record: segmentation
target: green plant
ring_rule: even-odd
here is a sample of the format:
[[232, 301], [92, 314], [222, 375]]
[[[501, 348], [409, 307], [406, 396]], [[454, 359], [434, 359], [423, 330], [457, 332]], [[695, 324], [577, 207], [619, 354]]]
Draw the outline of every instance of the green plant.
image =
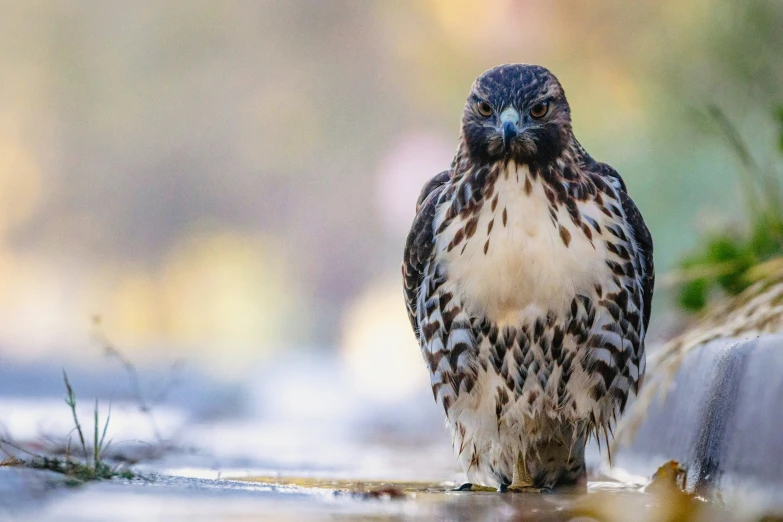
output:
[[[105, 443], [108, 428], [111, 416], [111, 405], [104, 424], [102, 432], [99, 432], [100, 423], [99, 420], [99, 401], [95, 399], [94, 416], [94, 428], [93, 433], [92, 456], [90, 457], [86, 443], [83, 430], [76, 411], [76, 396], [70, 383], [66, 373], [63, 369], [63, 376], [66, 388], [66, 394], [65, 401], [71, 411], [74, 423], [74, 428], [78, 434], [85, 461], [84, 466], [87, 468], [92, 467], [92, 474], [97, 478], [109, 478], [114, 475], [114, 470], [102, 461], [103, 452], [107, 449], [111, 442]], [[70, 462], [70, 458], [66, 458], [66, 464]]]
[[135, 476], [133, 472], [127, 469], [121, 469], [117, 466], [112, 466], [103, 459], [104, 452], [110, 446], [111, 441], [106, 442], [106, 436], [111, 416], [111, 406], [101, 429], [98, 400], [95, 401], [92, 452], [90, 452], [85, 438], [83, 429], [76, 410], [77, 399], [66, 372], [62, 371], [66, 390], [65, 402], [70, 409], [74, 423], [74, 427], [72, 431], [76, 431], [84, 458], [83, 462], [73, 459], [70, 450], [70, 435], [65, 457], [61, 458], [35, 454], [6, 439], [0, 439], [0, 449], [6, 445], [27, 456], [21, 457], [5, 452], [9, 455], [0, 465], [11, 466], [19, 466], [47, 470], [63, 474], [74, 480], [71, 484], [75, 485], [85, 481], [107, 479], [118, 477], [130, 479]]
[[[773, 167], [762, 169], [754, 159], [739, 132], [719, 108], [710, 106], [708, 112], [741, 164], [743, 198], [749, 219], [749, 229], [746, 234], [734, 233], [729, 231], [713, 232], [705, 240], [700, 249], [684, 258], [673, 278], [679, 285], [678, 304], [688, 311], [700, 311], [707, 305], [710, 292], [717, 288], [730, 295], [738, 295], [755, 281], [750, 269], [773, 258], [783, 255], [783, 196], [778, 175]], [[780, 151], [783, 152], [783, 107], [777, 114], [781, 129], [779, 143]]]

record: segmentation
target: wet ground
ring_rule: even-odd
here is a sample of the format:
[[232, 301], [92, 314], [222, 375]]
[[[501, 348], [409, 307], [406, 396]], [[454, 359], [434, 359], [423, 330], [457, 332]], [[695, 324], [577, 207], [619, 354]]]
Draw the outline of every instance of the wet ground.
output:
[[[718, 505], [691, 498], [663, 497], [641, 493], [629, 487], [607, 482], [592, 482], [586, 495], [472, 493], [452, 492], [452, 484], [369, 481], [341, 481], [267, 477], [236, 480], [216, 480], [175, 477], [159, 477], [154, 480], [112, 481], [71, 489], [61, 486], [48, 493], [48, 498], [29, 498], [27, 502], [40, 502], [39, 509], [11, 509], [6, 501], [5, 520], [334, 520], [432, 520], [541, 521], [570, 520], [583, 522], [589, 520], [755, 520], [755, 516], [743, 516], [726, 511]], [[29, 476], [23, 480], [58, 482], [58, 477]]]
[[[642, 493], [645, 477], [629, 475], [616, 467], [608, 477], [596, 447], [588, 449], [592, 478], [586, 495], [453, 492], [463, 478], [452, 455], [449, 436], [427, 390], [393, 401], [372, 402], [354, 391], [328, 359], [304, 369], [294, 364], [265, 369], [243, 383], [220, 384], [196, 372], [179, 374], [178, 388], [154, 405], [151, 414], [140, 411], [133, 393], [115, 395], [124, 375], [73, 371], [71, 379], [79, 397], [101, 397], [103, 415], [112, 400], [112, 416], [108, 436], [113, 442], [106, 456], [138, 473], [140, 478], [92, 482], [74, 487], [59, 474], [0, 466], [0, 520], [490, 520], [506, 521], [593, 520], [759, 520], [768, 511], [764, 502], [747, 495], [722, 503], [669, 492], [665, 494]], [[57, 453], [73, 429], [71, 414], [62, 402], [59, 367], [16, 367], [10, 376], [0, 373], [0, 419], [6, 436], [25, 443], [35, 451]], [[89, 432], [92, 428], [93, 402], [85, 398], [77, 409]]]

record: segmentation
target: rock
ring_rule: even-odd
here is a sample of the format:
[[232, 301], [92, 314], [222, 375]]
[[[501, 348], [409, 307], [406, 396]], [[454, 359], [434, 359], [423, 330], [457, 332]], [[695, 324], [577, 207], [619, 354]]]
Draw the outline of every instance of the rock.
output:
[[648, 389], [632, 407], [627, 420], [618, 432], [618, 445], [615, 449], [615, 465], [639, 475], [650, 476], [660, 464], [670, 459], [678, 461], [688, 470], [687, 490], [706, 495], [716, 490], [724, 497], [739, 492], [752, 493], [756, 498], [760, 492], [777, 506], [783, 508], [783, 499], [777, 500], [776, 493], [783, 484], [783, 335], [766, 335], [746, 340], [718, 340], [691, 350], [679, 360], [668, 358], [665, 364], [648, 368]]

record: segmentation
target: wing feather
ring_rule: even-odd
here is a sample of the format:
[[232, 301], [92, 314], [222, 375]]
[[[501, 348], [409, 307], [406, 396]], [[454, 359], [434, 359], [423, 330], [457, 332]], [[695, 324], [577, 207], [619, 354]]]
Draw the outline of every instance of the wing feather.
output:
[[444, 171], [429, 180], [424, 186], [417, 202], [417, 212], [406, 242], [402, 267], [404, 292], [409, 319], [418, 339], [419, 331], [417, 316], [417, 297], [426, 267], [432, 257], [434, 248], [434, 237], [433, 222], [438, 200], [445, 184], [449, 179], [449, 171]]
[[640, 261], [642, 272], [641, 276], [643, 309], [642, 314], [645, 333], [647, 330], [651, 313], [651, 306], [654, 288], [655, 276], [653, 256], [653, 244], [651, 235], [644, 221], [640, 212], [632, 200], [625, 191], [619, 191], [620, 199], [627, 221], [633, 233], [637, 248], [636, 256]]
[[634, 202], [627, 193], [625, 182], [617, 171], [607, 164], [596, 162], [595, 166], [600, 174], [611, 179], [617, 190], [626, 220], [632, 232], [636, 245], [635, 259], [641, 269], [642, 301], [642, 315], [645, 334], [646, 333], [651, 313], [651, 306], [654, 289], [655, 276], [653, 256], [653, 240], [641, 214]]

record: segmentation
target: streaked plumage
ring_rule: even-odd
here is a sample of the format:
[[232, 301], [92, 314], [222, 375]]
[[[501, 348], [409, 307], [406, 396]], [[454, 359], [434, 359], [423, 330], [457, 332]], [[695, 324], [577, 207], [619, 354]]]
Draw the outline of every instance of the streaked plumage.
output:
[[584, 478], [584, 443], [590, 435], [606, 437], [631, 392], [636, 393], [644, 375], [644, 337], [649, 319], [654, 277], [651, 237], [620, 176], [610, 166], [594, 161], [573, 137], [568, 104], [558, 80], [542, 66], [506, 65], [489, 70], [475, 81], [464, 110], [458, 148], [450, 169], [435, 176], [423, 188], [405, 250], [403, 277], [407, 309], [429, 370], [434, 397], [443, 408], [453, 434], [455, 451], [472, 484], [542, 488], [581, 482]]

